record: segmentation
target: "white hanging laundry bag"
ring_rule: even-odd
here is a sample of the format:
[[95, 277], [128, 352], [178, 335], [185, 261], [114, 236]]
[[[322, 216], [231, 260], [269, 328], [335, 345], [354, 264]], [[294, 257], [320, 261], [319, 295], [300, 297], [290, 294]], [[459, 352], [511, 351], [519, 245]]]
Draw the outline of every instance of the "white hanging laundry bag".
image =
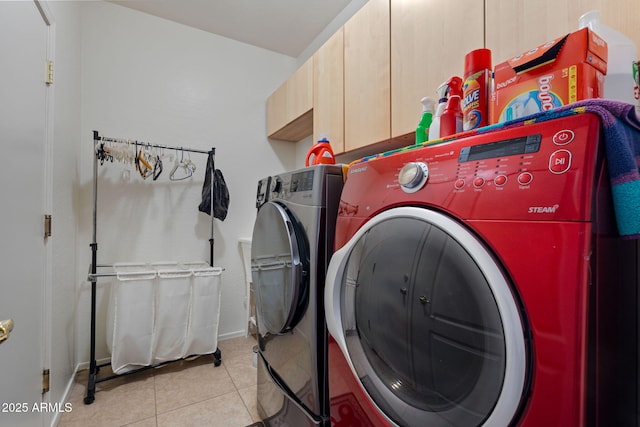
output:
[[111, 289], [107, 318], [107, 344], [111, 354], [112, 371], [116, 374], [120, 374], [143, 367], [180, 359], [188, 356], [213, 353], [217, 350], [220, 304], [222, 267], [210, 267], [206, 262], [183, 263], [165, 262], [161, 263], [121, 263], [113, 265], [117, 279]]
[[152, 364], [184, 358], [183, 348], [187, 331], [191, 300], [191, 281], [192, 271], [184, 268], [177, 263], [164, 262], [166, 263], [153, 263], [152, 267], [157, 271], [157, 283], [155, 295], [156, 308], [155, 313], [155, 324], [153, 336]]
[[192, 263], [187, 266], [192, 270], [191, 283], [191, 300], [187, 334], [184, 347], [184, 356], [213, 353], [217, 350], [220, 304], [222, 267], [211, 267], [206, 263]]
[[121, 374], [150, 364], [152, 360], [152, 346], [155, 312], [154, 291], [157, 273], [147, 264], [122, 263], [113, 265], [117, 279], [111, 288], [107, 316], [107, 344], [111, 354], [111, 361], [112, 369], [115, 374]]

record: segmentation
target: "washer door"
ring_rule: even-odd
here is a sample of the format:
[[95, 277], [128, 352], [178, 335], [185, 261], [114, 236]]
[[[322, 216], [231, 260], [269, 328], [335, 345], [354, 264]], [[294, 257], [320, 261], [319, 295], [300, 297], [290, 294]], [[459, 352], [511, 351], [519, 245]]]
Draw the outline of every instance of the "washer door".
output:
[[294, 328], [306, 309], [309, 297], [309, 258], [308, 245], [303, 228], [299, 224], [292, 212], [283, 205], [273, 201], [265, 204], [258, 212], [252, 238], [251, 262], [252, 276], [256, 301], [257, 322], [260, 335], [285, 333]]
[[353, 372], [378, 410], [392, 423], [406, 427], [473, 426], [504, 426], [510, 423], [518, 409], [524, 391], [527, 361], [523, 326], [516, 301], [503, 273], [482, 243], [459, 223], [439, 213], [421, 208], [402, 207], [389, 210], [372, 218], [331, 258], [325, 292], [328, 328], [344, 354]]

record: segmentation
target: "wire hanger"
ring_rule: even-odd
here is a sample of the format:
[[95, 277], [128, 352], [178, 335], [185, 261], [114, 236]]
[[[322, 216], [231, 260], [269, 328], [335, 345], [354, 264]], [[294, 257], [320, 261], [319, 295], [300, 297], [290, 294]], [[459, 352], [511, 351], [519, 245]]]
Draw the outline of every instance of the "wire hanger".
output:
[[[186, 179], [192, 177], [194, 173], [196, 168], [194, 163], [188, 158], [186, 161], [184, 158], [184, 150], [185, 149], [181, 148], [181, 158], [178, 162], [177, 156], [173, 167], [170, 173], [170, 180], [174, 181], [178, 181]], [[179, 174], [177, 172], [180, 170]]]
[[163, 163], [161, 159], [160, 155], [156, 154], [156, 160], [153, 171], [153, 180], [156, 181], [162, 172], [163, 170]]

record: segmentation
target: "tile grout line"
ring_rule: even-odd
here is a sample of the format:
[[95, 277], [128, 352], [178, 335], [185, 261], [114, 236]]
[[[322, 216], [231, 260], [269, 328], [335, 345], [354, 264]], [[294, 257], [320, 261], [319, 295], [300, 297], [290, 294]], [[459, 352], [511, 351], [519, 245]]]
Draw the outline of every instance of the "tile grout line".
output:
[[[246, 392], [246, 389], [254, 388], [258, 385], [246, 385], [242, 375], [234, 380], [231, 367], [236, 368], [235, 357], [230, 357], [232, 362], [230, 365], [226, 359], [223, 363], [226, 376], [230, 379], [233, 386], [233, 390], [213, 397], [196, 402], [162, 413], [163, 414], [172, 412], [189, 406], [198, 404], [210, 399], [215, 399], [235, 392], [235, 398], [240, 398], [241, 402], [246, 414], [251, 421], [255, 422], [252, 410], [251, 401], [245, 401], [241, 391]], [[159, 419], [161, 414], [159, 412], [159, 395], [158, 391], [160, 370], [149, 370], [151, 384], [153, 391], [153, 403], [154, 407], [152, 412], [156, 427], [160, 426]], [[235, 356], [245, 352], [252, 353], [253, 342], [247, 343], [239, 339], [238, 343], [231, 344], [229, 355]], [[123, 377], [123, 386], [127, 387], [139, 380], [132, 377]], [[82, 371], [80, 370], [75, 373], [75, 383], [74, 387], [80, 387], [83, 381], [79, 381]], [[147, 423], [151, 421], [150, 416], [147, 418], [143, 418], [139, 420], [133, 420], [127, 424], [122, 425], [126, 426], [147, 420]], [[255, 368], [250, 363], [248, 369], [255, 371]], [[69, 422], [69, 419], [61, 420], [65, 426], [65, 421]], [[251, 394], [249, 391], [246, 398], [250, 398]], [[102, 412], [98, 409], [96, 413]]]
[[[228, 375], [230, 377], [235, 389], [237, 394], [252, 422], [255, 422], [251, 409], [248, 407], [241, 393], [240, 394], [240, 390], [235, 381], [233, 381], [233, 377], [227, 367], [223, 360], [222, 366], [223, 365], [224, 365]], [[253, 346], [252, 344], [249, 350], [249, 351], [253, 353]], [[247, 387], [244, 388], [250, 388], [251, 386]], [[257, 383], [256, 386], [257, 388]]]
[[155, 422], [155, 426], [158, 427], [158, 406], [157, 397], [156, 378], [156, 373], [154, 370], [153, 375], [154, 395], [154, 404]]
[[246, 402], [245, 402], [235, 381], [233, 381], [233, 377], [227, 367], [223, 360], [222, 366], [223, 365], [224, 366], [230, 379], [231, 377], [231, 381], [235, 389], [235, 392], [238, 396], [251, 420], [253, 421], [253, 417], [250, 410], [247, 406]]

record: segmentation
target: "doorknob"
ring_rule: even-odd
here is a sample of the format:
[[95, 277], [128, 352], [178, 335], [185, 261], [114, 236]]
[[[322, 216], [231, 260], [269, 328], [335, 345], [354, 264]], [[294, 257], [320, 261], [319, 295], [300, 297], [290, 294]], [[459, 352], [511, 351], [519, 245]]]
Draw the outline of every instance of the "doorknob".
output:
[[9, 319], [5, 320], [0, 320], [0, 343], [4, 342], [5, 340], [9, 338], [10, 334], [13, 329], [14, 323], [12, 319]]

